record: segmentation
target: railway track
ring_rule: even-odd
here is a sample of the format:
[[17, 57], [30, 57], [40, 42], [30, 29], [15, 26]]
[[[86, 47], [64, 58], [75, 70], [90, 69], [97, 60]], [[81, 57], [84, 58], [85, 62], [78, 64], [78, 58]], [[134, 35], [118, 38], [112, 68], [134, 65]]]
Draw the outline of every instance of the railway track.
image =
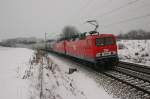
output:
[[113, 79], [118, 80], [118, 81], [130, 86], [131, 86], [131, 87], [136, 89], [138, 93], [141, 93], [144, 97], [144, 99], [150, 99], [150, 68], [142, 65], [133, 64], [133, 63], [120, 62], [118, 66], [114, 67], [115, 68], [109, 71], [103, 72], [103, 74], [107, 76], [112, 78]]
[[137, 64], [131, 63], [120, 61], [118, 65], [120, 67], [132, 70], [142, 73], [150, 75], [150, 66], [146, 66]]
[[144, 81], [150, 82], [150, 67], [142, 65], [134, 64], [132, 63], [120, 62], [119, 65], [114, 68], [114, 70], [119, 71], [123, 73], [127, 74], [131, 76], [133, 76], [139, 79], [146, 80]]
[[141, 95], [148, 98], [145, 99], [149, 99], [150, 97], [150, 82], [145, 81], [132, 76], [130, 76], [126, 74], [113, 70], [110, 71], [104, 72], [103, 74], [107, 76], [112, 78], [113, 79], [118, 80], [118, 81], [123, 83], [129, 86], [131, 86], [131, 87], [136, 89], [137, 93], [143, 94]]

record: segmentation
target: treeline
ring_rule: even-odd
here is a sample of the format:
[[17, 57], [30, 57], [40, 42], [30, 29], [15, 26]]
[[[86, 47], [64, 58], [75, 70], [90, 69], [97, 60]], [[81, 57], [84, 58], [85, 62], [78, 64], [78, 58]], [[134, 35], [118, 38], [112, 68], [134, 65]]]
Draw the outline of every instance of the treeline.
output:
[[135, 39], [139, 40], [150, 39], [150, 32], [148, 32], [144, 30], [140, 30], [142, 29], [138, 30], [133, 30], [126, 33], [125, 34], [121, 33], [118, 35], [118, 39], [128, 39], [132, 40], [133, 39], [134, 40]]
[[15, 47], [19, 44], [29, 45], [34, 44], [38, 42], [43, 42], [43, 40], [38, 39], [34, 37], [27, 38], [23, 38], [19, 37], [21, 38], [15, 38], [11, 39], [3, 40], [0, 42], [0, 46], [11, 47]]

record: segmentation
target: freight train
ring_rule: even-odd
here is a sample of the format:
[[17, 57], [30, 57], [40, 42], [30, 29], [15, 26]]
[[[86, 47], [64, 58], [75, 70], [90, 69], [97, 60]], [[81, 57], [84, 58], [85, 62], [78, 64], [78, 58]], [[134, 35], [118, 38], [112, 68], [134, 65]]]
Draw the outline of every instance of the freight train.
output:
[[102, 68], [106, 69], [111, 68], [116, 65], [118, 64], [118, 55], [117, 50], [116, 37], [112, 34], [101, 34], [95, 31], [93, 31], [89, 33], [83, 33], [79, 35], [75, 35], [69, 38], [62, 38], [56, 41], [55, 43], [51, 44], [50, 50], [54, 52], [75, 58], [85, 61], [95, 64], [94, 67]]

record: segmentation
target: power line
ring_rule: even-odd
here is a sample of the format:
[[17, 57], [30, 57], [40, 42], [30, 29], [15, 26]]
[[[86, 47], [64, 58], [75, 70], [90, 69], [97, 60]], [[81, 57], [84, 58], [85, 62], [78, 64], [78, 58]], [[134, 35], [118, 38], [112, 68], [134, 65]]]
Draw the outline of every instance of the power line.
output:
[[[149, 7], [150, 4], [148, 3], [145, 4], [144, 2], [143, 5], [137, 7], [142, 9], [139, 10], [143, 9], [143, 10], [148, 7]], [[139, 9], [135, 8], [133, 9], [131, 10], [134, 11], [135, 11]], [[148, 6], [147, 7], [147, 5], [148, 5]], [[115, 17], [116, 17], [116, 16], [115, 15]], [[120, 18], [121, 20], [121, 17]]]
[[112, 23], [108, 25], [102, 26], [105, 28], [109, 27], [113, 25], [116, 25], [128, 22], [133, 21], [147, 17], [149, 17], [150, 15], [150, 13], [140, 16], [135, 17], [126, 19], [127, 20], [123, 20], [118, 22]]
[[96, 17], [102, 17], [106, 15], [108, 15], [115, 12], [127, 7], [136, 3], [139, 1], [142, 1], [140, 0], [133, 0], [135, 1], [131, 1], [125, 4], [111, 10], [102, 14], [103, 15], [93, 16]]
[[88, 8], [86, 7], [90, 7], [87, 5], [90, 5], [92, 0], [87, 0], [87, 2], [85, 2], [83, 6], [78, 9], [77, 8], [77, 12], [76, 15], [81, 16], [83, 10], [84, 11], [86, 9]]
[[87, 6], [88, 5], [90, 4], [91, 0], [88, 0], [85, 4], [80, 10], [84, 10]]
[[[135, 1], [131, 1], [121, 6], [111, 10], [111, 11], [106, 12], [103, 14], [99, 16], [96, 17], [102, 17], [106, 15], [108, 15], [115, 12], [127, 7], [136, 3], [141, 0], [133, 0]], [[141, 18], [149, 17], [150, 16], [150, 12], [149, 14], [144, 15], [131, 18], [125, 19], [127, 20], [122, 20], [118, 22], [113, 23], [106, 25], [102, 26], [105, 28], [112, 26], [110, 25], [115, 25], [128, 22], [130, 21], [134, 21], [138, 19], [143, 19]]]
[[[90, 4], [90, 2], [91, 0], [86, 4], [85, 5], [85, 6], [81, 8], [84, 8], [79, 11], [81, 12], [89, 7], [88, 4]], [[106, 5], [108, 2], [106, 4], [106, 2], [102, 5]], [[94, 0], [94, 1], [92, 3], [96, 1]], [[86, 14], [85, 11], [84, 14]], [[88, 16], [87, 18], [89, 18]], [[87, 11], [86, 10], [86, 12], [87, 12]], [[81, 15], [81, 17], [82, 17], [82, 16]]]
[[[102, 17], [113, 13], [127, 7], [138, 2], [139, 1], [141, 0], [133, 0], [135, 1], [131, 1], [119, 7], [115, 8], [110, 11], [106, 12], [99, 16], [92, 16], [96, 18], [91, 18], [94, 19], [98, 19], [95, 17]], [[85, 19], [89, 19], [89, 17], [88, 17]]]
[[85, 10], [86, 6], [87, 8], [88, 6], [91, 2], [91, 0], [87, 0], [87, 3], [86, 1], [82, 7], [79, 7], [79, 9], [77, 9], [77, 12], [79, 12], [78, 14], [80, 14], [80, 12], [81, 12]]

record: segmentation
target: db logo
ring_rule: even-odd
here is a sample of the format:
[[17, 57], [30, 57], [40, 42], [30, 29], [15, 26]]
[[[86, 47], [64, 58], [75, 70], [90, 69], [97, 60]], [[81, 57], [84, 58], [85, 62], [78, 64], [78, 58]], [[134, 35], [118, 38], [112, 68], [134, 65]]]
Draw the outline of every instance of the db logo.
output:
[[105, 51], [103, 52], [108, 52], [110, 50], [106, 49], [102, 49]]

